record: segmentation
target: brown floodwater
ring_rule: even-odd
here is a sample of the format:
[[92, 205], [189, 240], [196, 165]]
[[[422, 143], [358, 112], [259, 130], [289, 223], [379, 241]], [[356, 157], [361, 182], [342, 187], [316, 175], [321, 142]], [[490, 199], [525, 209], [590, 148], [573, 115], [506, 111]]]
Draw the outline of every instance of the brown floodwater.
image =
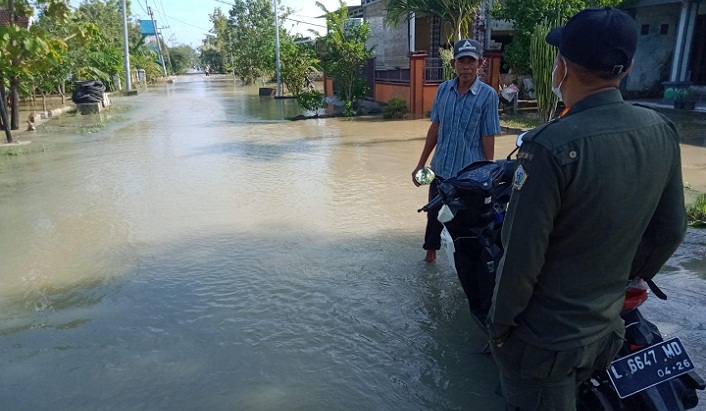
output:
[[[282, 121], [300, 112], [292, 100], [259, 99], [256, 89], [238, 86], [224, 77], [179, 77], [176, 83], [142, 89], [137, 97], [115, 97], [113, 109], [96, 116], [62, 116], [19, 138], [32, 141], [29, 152], [0, 157], [0, 399], [3, 410], [104, 410], [125, 409], [292, 410], [501, 410], [503, 405], [494, 393], [498, 377], [491, 357], [481, 353], [486, 339], [470, 319], [462, 290], [446, 260], [423, 264], [422, 238], [426, 219], [415, 211], [426, 202], [426, 189], [413, 187], [410, 176], [422, 147], [429, 120], [387, 121], [376, 118]], [[666, 303], [650, 298], [644, 312], [667, 333], [680, 335], [702, 375], [706, 375], [706, 317], [693, 309], [706, 295], [703, 232], [693, 231], [657, 281], [671, 297]], [[685, 178], [695, 190], [706, 191], [703, 147], [688, 146], [683, 149]], [[502, 158], [514, 148], [515, 136], [498, 136], [496, 154]]]

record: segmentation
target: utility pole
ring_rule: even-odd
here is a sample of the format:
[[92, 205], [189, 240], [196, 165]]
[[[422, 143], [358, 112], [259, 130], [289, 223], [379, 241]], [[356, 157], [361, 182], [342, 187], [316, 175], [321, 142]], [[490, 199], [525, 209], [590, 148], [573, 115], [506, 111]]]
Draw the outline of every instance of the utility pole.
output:
[[281, 92], [282, 90], [280, 78], [280, 48], [279, 31], [278, 14], [277, 0], [273, 0], [274, 4], [275, 33], [276, 47], [276, 74], [277, 88], [277, 92], [276, 96], [281, 98]]
[[233, 49], [231, 35], [230, 31], [227, 31], [229, 44], [230, 60], [231, 65], [231, 69], [233, 73], [234, 78], [235, 77], [235, 73], [233, 57]]
[[[173, 73], [173, 68], [170, 56], [169, 49], [169, 48], [166, 41], [164, 43], [164, 49], [166, 53], [167, 61], [167, 63], [172, 73]], [[159, 28], [162, 29], [169, 28], [169, 26], [165, 27]]]
[[148, 4], [147, 0], [145, 0], [147, 7], [148, 13], [150, 16], [152, 23], [153, 23], [154, 33], [157, 44], [164, 77], [167, 77], [167, 72], [165, 64], [165, 61], [163, 53], [156, 24], [153, 13], [151, 8]]
[[126, 0], [122, 0], [123, 27], [124, 53], [124, 61], [126, 77], [126, 94], [130, 92], [132, 87], [131, 82], [131, 77], [129, 56], [129, 52], [128, 31], [127, 21]]

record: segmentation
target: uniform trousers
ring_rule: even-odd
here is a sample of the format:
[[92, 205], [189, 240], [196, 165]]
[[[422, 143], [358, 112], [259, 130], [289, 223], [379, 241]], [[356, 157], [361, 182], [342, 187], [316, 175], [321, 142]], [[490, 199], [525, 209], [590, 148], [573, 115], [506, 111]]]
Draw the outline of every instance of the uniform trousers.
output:
[[517, 337], [510, 336], [500, 348], [491, 343], [491, 351], [500, 372], [500, 382], [507, 410], [516, 411], [567, 411], [576, 410], [576, 401], [577, 391], [581, 384], [590, 377], [593, 372], [600, 369], [607, 369], [624, 342], [623, 338], [615, 332], [610, 332], [605, 336], [580, 348], [566, 351], [554, 351], [541, 348], [528, 344]]

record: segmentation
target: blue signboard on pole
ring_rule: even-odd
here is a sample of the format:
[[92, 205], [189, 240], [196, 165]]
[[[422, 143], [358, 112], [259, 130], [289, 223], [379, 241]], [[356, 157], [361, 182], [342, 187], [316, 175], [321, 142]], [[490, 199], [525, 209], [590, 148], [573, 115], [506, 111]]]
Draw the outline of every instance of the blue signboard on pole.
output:
[[143, 36], [156, 35], [155, 24], [153, 24], [152, 20], [140, 20], [140, 24], [141, 32]]

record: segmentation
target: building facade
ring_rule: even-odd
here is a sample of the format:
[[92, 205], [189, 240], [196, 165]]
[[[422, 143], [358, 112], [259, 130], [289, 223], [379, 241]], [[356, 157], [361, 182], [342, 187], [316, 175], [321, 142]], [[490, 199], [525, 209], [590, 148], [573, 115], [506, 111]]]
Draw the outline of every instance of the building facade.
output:
[[643, 97], [657, 97], [663, 93], [665, 100], [673, 99], [669, 92], [675, 86], [680, 89], [688, 85], [706, 87], [706, 0], [637, 0], [625, 5], [626, 11], [635, 19], [639, 34], [634, 66], [627, 78], [624, 88], [628, 95]]

